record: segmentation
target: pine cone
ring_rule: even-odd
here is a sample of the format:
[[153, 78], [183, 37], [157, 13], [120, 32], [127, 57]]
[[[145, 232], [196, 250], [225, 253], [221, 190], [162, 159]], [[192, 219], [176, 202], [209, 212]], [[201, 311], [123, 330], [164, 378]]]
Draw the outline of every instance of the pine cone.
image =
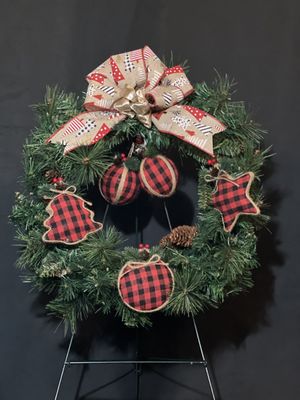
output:
[[144, 139], [142, 135], [141, 134], [137, 134], [135, 138], [135, 144], [142, 144], [144, 143]]
[[44, 175], [48, 183], [52, 183], [53, 178], [57, 178], [59, 175], [58, 171], [57, 171], [53, 169], [49, 170], [47, 170]]
[[169, 246], [186, 247], [190, 247], [192, 246], [192, 242], [197, 233], [197, 228], [194, 226], [183, 225], [175, 228], [167, 235], [163, 237], [160, 241], [160, 246], [163, 247]]
[[170, 238], [169, 240], [169, 235], [164, 236], [162, 239], [161, 239], [159, 243], [160, 247], [166, 247], [170, 245], [171, 245]]

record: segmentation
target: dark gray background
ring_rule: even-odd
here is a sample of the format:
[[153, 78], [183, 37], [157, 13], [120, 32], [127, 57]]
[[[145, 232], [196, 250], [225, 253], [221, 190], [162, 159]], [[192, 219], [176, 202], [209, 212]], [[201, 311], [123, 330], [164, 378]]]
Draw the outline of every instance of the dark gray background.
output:
[[[14, 200], [14, 192], [19, 189], [18, 179], [22, 172], [21, 156], [22, 144], [35, 123], [29, 105], [42, 100], [46, 84], [58, 84], [66, 90], [79, 92], [87, 87], [83, 77], [110, 55], [141, 47], [147, 42], [158, 55], [168, 55], [172, 49], [178, 60], [188, 58], [191, 69], [190, 76], [193, 81], [213, 80], [215, 67], [220, 73], [228, 73], [239, 82], [236, 98], [248, 100], [256, 117], [270, 133], [266, 138], [266, 145], [274, 144], [274, 150], [277, 154], [267, 172], [266, 192], [273, 216], [272, 234], [264, 233], [260, 242], [261, 268], [255, 275], [256, 285], [249, 293], [230, 300], [219, 311], [208, 311], [198, 320], [205, 345], [210, 357], [223, 400], [277, 400], [298, 398], [300, 394], [299, 370], [300, 364], [299, 330], [300, 326], [298, 205], [299, 191], [297, 180], [299, 133], [299, 38], [299, 4], [296, 0], [276, 1], [267, 0], [206, 2], [189, 0], [181, 1], [91, 1], [60, 0], [44, 1], [1, 1], [1, 60], [0, 65], [1, 87], [1, 132], [0, 143], [1, 165], [1, 261], [0, 390], [0, 400], [23, 399], [52, 399], [66, 347], [61, 326], [55, 334], [56, 322], [43, 315], [43, 298], [29, 292], [29, 287], [22, 284], [14, 267], [17, 251], [13, 245], [13, 228], [7, 225], [7, 218]], [[86, 371], [80, 391], [76, 398], [77, 385], [81, 370], [75, 367], [67, 372], [61, 399], [134, 399], [134, 374], [120, 377], [130, 369], [126, 367], [94, 367]], [[196, 367], [157, 368], [145, 371], [142, 377], [142, 399], [209, 399], [203, 372]], [[133, 355], [135, 331], [122, 328], [118, 321], [95, 321], [84, 325], [72, 355], [77, 358], [91, 356], [129, 357]], [[154, 329], [142, 334], [142, 349], [150, 355], [197, 356], [190, 321], [156, 318]], [[153, 217], [147, 228], [146, 241], [153, 241], [163, 228]], [[101, 390], [96, 389], [117, 378], [121, 379]]]

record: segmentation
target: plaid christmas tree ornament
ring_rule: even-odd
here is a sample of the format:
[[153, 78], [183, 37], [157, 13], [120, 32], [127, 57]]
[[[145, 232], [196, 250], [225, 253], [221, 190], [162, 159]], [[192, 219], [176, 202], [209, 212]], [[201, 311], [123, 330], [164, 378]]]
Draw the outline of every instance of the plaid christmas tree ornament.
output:
[[50, 216], [44, 221], [44, 225], [48, 230], [43, 234], [42, 239], [44, 242], [51, 243], [62, 243], [68, 245], [74, 245], [86, 239], [88, 235], [102, 229], [103, 225], [101, 223], [94, 221], [94, 213], [85, 207], [85, 204], [91, 204], [82, 198], [74, 194], [76, 189], [72, 186], [64, 191], [52, 190], [58, 194], [55, 197], [51, 199], [46, 209]]
[[174, 163], [169, 159], [161, 155], [152, 158], [148, 157], [144, 158], [141, 163], [140, 168], [140, 172], [139, 174], [142, 188], [150, 194], [154, 196], [161, 197], [170, 197], [175, 191], [177, 186], [178, 180], [178, 172], [176, 167]]
[[123, 266], [119, 274], [118, 281], [118, 288], [121, 299], [129, 308], [137, 312], [148, 313], [160, 310], [166, 306], [172, 294], [174, 287], [174, 276], [172, 271], [167, 264], [162, 261], [158, 255], [153, 255], [147, 262], [140, 262], [130, 261]]
[[103, 176], [99, 182], [99, 189], [102, 195], [106, 201], [114, 205], [124, 205], [129, 203], [134, 200], [137, 196], [140, 190], [140, 185], [137, 173], [128, 169], [124, 164], [120, 165], [114, 165], [110, 166]]
[[215, 190], [213, 194], [212, 201], [215, 208], [221, 213], [225, 232], [231, 232], [237, 221], [239, 216], [243, 214], [258, 215], [260, 210], [251, 198], [249, 192], [255, 175], [251, 172], [248, 172], [238, 177], [234, 178], [225, 173], [221, 173], [216, 179], [217, 181]]

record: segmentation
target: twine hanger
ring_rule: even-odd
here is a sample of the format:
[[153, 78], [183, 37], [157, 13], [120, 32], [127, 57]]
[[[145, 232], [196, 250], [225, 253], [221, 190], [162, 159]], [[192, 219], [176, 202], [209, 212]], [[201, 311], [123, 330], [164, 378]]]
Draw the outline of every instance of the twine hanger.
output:
[[[151, 264], [160, 262], [161, 260], [160, 256], [157, 254], [153, 254], [149, 260], [145, 261], [128, 261], [122, 268], [122, 272], [119, 279], [121, 278], [128, 273], [133, 270], [148, 266], [149, 265]], [[164, 264], [168, 266], [168, 264], [164, 263]]]

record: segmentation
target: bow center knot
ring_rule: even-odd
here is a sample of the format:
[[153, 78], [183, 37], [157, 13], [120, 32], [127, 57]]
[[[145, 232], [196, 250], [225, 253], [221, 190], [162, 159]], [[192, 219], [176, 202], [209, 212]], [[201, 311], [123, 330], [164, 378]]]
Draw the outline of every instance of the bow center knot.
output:
[[136, 117], [142, 124], [148, 128], [152, 127], [151, 126], [151, 108], [150, 104], [145, 95], [144, 89], [140, 88], [136, 89], [128, 85], [120, 90], [120, 96], [118, 100], [114, 102], [113, 107], [115, 109], [122, 114], [124, 114], [131, 118]]

